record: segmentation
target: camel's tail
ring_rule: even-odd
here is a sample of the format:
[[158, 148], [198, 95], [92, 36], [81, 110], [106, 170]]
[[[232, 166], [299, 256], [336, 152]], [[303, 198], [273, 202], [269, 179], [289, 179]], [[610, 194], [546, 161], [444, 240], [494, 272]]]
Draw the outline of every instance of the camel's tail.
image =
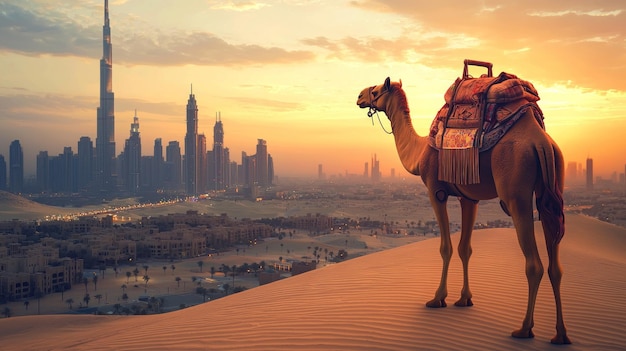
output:
[[563, 188], [564, 184], [563, 173], [563, 160], [560, 151], [556, 145], [551, 143], [547, 149], [544, 145], [537, 146], [538, 159], [541, 167], [542, 183], [538, 192], [536, 192], [536, 204], [540, 219], [544, 225], [546, 230], [546, 240], [550, 240], [554, 245], [558, 244], [564, 236], [565, 228], [565, 221], [563, 207]]

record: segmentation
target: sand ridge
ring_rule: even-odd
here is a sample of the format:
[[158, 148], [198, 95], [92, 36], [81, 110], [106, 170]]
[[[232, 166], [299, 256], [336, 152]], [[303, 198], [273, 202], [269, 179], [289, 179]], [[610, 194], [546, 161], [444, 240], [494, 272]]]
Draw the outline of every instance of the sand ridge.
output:
[[[564, 347], [548, 344], [554, 333], [555, 315], [552, 293], [546, 274], [540, 288], [535, 315], [535, 339], [522, 340], [510, 338], [510, 332], [519, 327], [525, 308], [527, 291], [522, 255], [513, 229], [494, 229], [475, 231], [470, 276], [475, 306], [467, 308], [426, 309], [424, 305], [437, 287], [441, 265], [438, 239], [427, 240], [375, 253], [236, 294], [194, 307], [161, 315], [139, 316], [28, 316], [0, 320], [0, 339], [11, 349], [48, 350], [337, 350], [562, 350], [618, 350], [626, 348], [622, 333], [626, 328], [626, 296], [622, 293], [626, 287], [626, 261], [604, 253], [623, 248], [626, 230], [581, 216], [568, 216], [568, 230], [562, 246], [564, 318], [573, 344]], [[460, 294], [462, 274], [460, 260], [455, 257], [451, 264], [449, 282], [449, 302], [453, 302]], [[602, 237], [590, 246], [589, 237]], [[453, 243], [458, 244], [458, 235], [453, 235]], [[544, 248], [541, 259], [547, 264]], [[586, 230], [590, 225], [594, 232]]]

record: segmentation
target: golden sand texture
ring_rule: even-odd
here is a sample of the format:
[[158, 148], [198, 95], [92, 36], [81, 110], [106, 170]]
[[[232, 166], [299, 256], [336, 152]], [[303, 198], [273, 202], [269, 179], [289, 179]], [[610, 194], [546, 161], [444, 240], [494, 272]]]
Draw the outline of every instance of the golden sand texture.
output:
[[[567, 219], [567, 232], [560, 249], [564, 274], [562, 289], [565, 322], [573, 345], [553, 346], [548, 342], [554, 334], [555, 314], [552, 292], [546, 274], [540, 288], [535, 313], [534, 339], [513, 339], [509, 333], [520, 326], [525, 311], [527, 290], [523, 258], [513, 229], [490, 229], [474, 231], [470, 276], [474, 307], [456, 308], [452, 304], [460, 294], [462, 275], [460, 260], [456, 257], [451, 262], [449, 282], [449, 308], [428, 310], [423, 304], [433, 296], [439, 280], [441, 265], [438, 239], [427, 240], [371, 254], [239, 293], [201, 305], [165, 314], [144, 316], [85, 316], [63, 315], [14, 317], [0, 320], [0, 340], [5, 350], [564, 350], [618, 350], [626, 348], [623, 333], [626, 328], [626, 264], [626, 230], [582, 216], [570, 215]], [[542, 239], [538, 236], [543, 263], [548, 265]], [[453, 235], [453, 243], [458, 245], [459, 235]]]

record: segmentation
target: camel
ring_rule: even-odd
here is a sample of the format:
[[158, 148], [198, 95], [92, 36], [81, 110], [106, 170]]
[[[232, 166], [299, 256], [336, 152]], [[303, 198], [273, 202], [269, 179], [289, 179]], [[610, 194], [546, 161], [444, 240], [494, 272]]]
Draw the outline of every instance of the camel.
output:
[[[446, 204], [449, 195], [458, 196], [460, 201], [462, 217], [461, 235], [458, 249], [463, 268], [463, 285], [460, 299], [455, 302], [455, 306], [473, 306], [472, 295], [468, 281], [468, 263], [472, 253], [471, 238], [479, 200], [499, 198], [503, 210], [512, 217], [520, 247], [525, 258], [525, 271], [528, 283], [528, 298], [526, 311], [521, 328], [512, 332], [512, 336], [518, 338], [533, 338], [534, 308], [538, 290], [544, 271], [535, 240], [533, 217], [533, 194], [536, 198], [549, 258], [548, 274], [552, 285], [556, 306], [556, 334], [550, 341], [555, 344], [570, 344], [563, 319], [560, 290], [562, 271], [559, 260], [559, 242], [564, 231], [562, 192], [564, 183], [564, 165], [562, 153], [556, 144], [535, 119], [531, 108], [525, 113], [494, 147], [479, 154], [480, 183], [467, 185], [451, 184], [438, 180], [438, 151], [429, 145], [428, 136], [419, 136], [413, 128], [406, 96], [401, 82], [391, 82], [388, 77], [383, 84], [365, 88], [358, 96], [357, 105], [361, 108], [384, 112], [390, 120], [398, 155], [405, 169], [410, 173], [421, 177], [428, 190], [430, 201], [440, 228], [440, 252], [443, 262], [441, 278], [433, 299], [427, 302], [425, 306], [433, 308], [446, 307], [448, 266], [453, 252]], [[555, 211], [561, 214], [561, 222], [553, 215]]]

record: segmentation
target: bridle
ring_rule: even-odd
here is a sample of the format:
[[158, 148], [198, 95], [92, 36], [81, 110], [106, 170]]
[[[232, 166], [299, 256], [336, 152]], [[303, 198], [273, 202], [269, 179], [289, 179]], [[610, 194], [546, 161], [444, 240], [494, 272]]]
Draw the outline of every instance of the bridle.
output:
[[381, 97], [390, 91], [389, 90], [389, 89], [382, 90], [381, 93], [373, 99], [372, 98], [372, 90], [376, 87], [372, 85], [369, 89], [368, 94], [369, 100], [369, 108], [367, 114], [367, 115], [370, 119], [371, 117], [372, 125], [374, 125], [374, 121], [373, 116], [376, 115], [380, 125], [384, 132], [388, 134], [392, 134], [394, 132], [392, 131], [387, 131], [385, 127], [384, 127], [380, 118], [379, 113], [378, 115], [379, 110], [374, 107], [374, 103]]

